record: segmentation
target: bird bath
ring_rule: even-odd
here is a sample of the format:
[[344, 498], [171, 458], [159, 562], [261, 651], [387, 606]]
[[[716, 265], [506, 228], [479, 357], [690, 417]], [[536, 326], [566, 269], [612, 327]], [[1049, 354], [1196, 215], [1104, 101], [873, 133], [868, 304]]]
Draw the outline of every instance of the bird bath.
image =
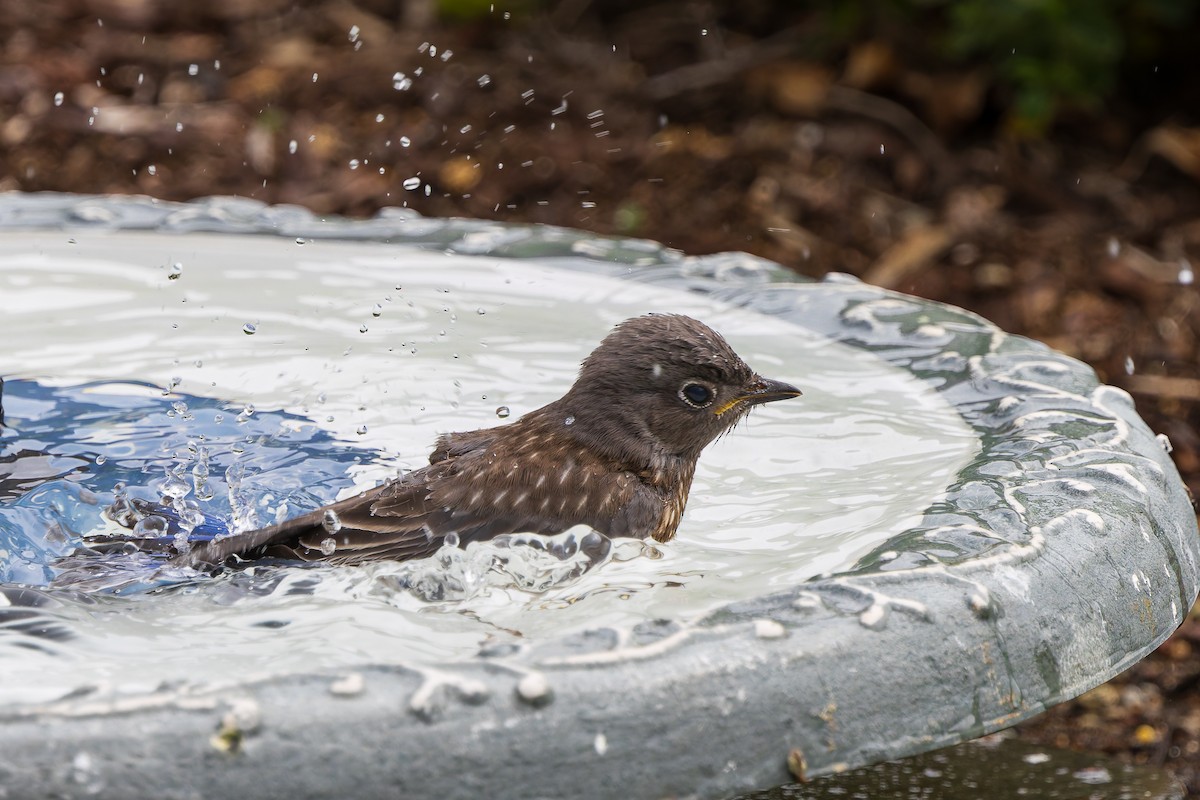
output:
[[[223, 198], [185, 205], [135, 199], [0, 195], [0, 336], [9, 346], [0, 367], [6, 427], [0, 429], [0, 753], [0, 785], [18, 793], [160, 798], [188, 786], [253, 796], [566, 796], [587, 784], [589, 797], [724, 796], [783, 783], [803, 763], [810, 776], [932, 749], [1004, 727], [1096, 685], [1140, 658], [1177, 627], [1197, 593], [1196, 523], [1170, 459], [1120, 390], [1099, 385], [1088, 367], [958, 310], [841, 279], [800, 284], [778, 267], [739, 253], [689, 259], [650, 242], [590, 238], [563, 230], [385, 214], [371, 221], [319, 220], [303, 211]], [[173, 481], [218, 517], [292, 515], [421, 464], [437, 432], [488, 426], [538, 407], [568, 387], [579, 361], [615, 321], [651, 310], [691, 313], [723, 333], [753, 367], [805, 389], [801, 401], [765, 407], [704, 454], [679, 538], [657, 548], [619, 539], [598, 564], [564, 534], [557, 556], [525, 547], [443, 552], [433, 561], [348, 568], [268, 566], [212, 578], [156, 568], [144, 555], [71, 556], [82, 534], [95, 532], [119, 482], [146, 498]]]

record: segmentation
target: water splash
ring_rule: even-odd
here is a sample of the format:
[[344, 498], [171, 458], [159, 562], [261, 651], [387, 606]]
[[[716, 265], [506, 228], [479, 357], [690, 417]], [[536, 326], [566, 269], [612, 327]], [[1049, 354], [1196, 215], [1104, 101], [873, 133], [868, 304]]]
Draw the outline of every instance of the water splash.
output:
[[554, 536], [523, 534], [502, 535], [486, 542], [471, 542], [461, 549], [455, 534], [447, 535], [445, 544], [431, 558], [401, 563], [377, 576], [379, 585], [395, 590], [401, 590], [427, 602], [461, 601], [476, 598], [493, 590], [515, 587], [525, 592], [538, 593], [567, 584], [609, 560], [612, 549], [612, 540], [592, 530], [581, 526]]

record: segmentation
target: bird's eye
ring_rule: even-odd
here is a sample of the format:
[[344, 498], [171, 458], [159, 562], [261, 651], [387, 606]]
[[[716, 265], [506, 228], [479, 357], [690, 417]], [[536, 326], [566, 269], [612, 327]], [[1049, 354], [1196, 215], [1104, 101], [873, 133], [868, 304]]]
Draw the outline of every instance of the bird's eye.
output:
[[710, 404], [713, 399], [713, 392], [709, 387], [699, 383], [694, 382], [690, 382], [685, 384], [680, 390], [679, 395], [687, 404], [697, 408], [702, 408]]

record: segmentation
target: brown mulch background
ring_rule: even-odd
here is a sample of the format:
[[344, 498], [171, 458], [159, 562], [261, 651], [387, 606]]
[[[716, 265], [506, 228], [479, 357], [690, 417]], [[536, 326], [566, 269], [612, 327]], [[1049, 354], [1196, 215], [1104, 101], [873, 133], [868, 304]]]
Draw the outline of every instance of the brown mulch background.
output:
[[[781, 2], [555, 2], [540, 15], [492, 13], [459, 25], [437, 21], [427, 0], [207, 0], [0, 0], [0, 190], [142, 193], [174, 201], [227, 193], [343, 215], [370, 215], [382, 207], [406, 205], [428, 215], [538, 222], [660, 240], [691, 254], [741, 249], [778, 261], [809, 277], [843, 270], [880, 285], [969, 308], [1013, 332], [1035, 337], [1092, 365], [1103, 380], [1129, 390], [1150, 427], [1171, 437], [1176, 463], [1191, 489], [1200, 494], [1200, 297], [1190, 271], [1200, 263], [1200, 134], [1195, 82], [1182, 64], [1139, 78], [1109, 109], [1063, 118], [1046, 140], [1017, 141], [1003, 134], [1004, 97], [981, 70], [926, 67], [920, 46], [874, 39], [812, 55], [821, 20]], [[1193, 790], [1200, 790], [1200, 619], [1194, 615], [1158, 652], [1110, 683], [1019, 727], [1023, 738], [1112, 753], [1138, 763], [1165, 764]]]

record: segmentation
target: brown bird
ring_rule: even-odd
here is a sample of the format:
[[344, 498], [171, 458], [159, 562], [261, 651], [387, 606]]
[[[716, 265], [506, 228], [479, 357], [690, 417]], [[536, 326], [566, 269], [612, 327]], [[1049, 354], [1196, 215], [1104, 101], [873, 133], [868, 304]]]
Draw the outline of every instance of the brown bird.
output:
[[174, 558], [174, 563], [189, 566], [220, 564], [233, 555], [245, 560], [265, 555], [347, 564], [382, 559], [402, 560], [432, 555], [452, 532], [461, 544], [514, 532], [555, 534], [581, 523], [611, 537], [650, 537], [664, 543], [676, 534], [700, 452], [756, 405], [801, 395], [796, 387], [756, 375], [719, 334], [697, 320], [681, 315], [653, 314], [621, 322], [583, 362], [577, 381], [564, 396], [508, 425], [440, 436], [430, 457], [430, 465], [365, 492], [276, 525], [219, 537]]

